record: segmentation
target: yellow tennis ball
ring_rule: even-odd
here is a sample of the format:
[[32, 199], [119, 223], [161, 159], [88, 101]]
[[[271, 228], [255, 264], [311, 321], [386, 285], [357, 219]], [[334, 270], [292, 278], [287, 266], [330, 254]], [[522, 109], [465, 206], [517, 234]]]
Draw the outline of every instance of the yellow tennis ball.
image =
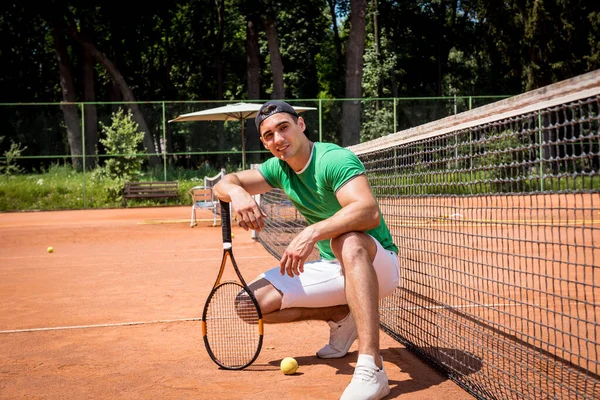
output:
[[290, 357], [285, 357], [281, 362], [280, 367], [283, 373], [287, 375], [293, 374], [297, 372], [298, 367], [298, 363], [297, 362], [294, 358]]
[[231, 237], [234, 238], [235, 236], [234, 232], [233, 234], [232, 232]]
[[51, 245], [50, 247], [47, 248], [47, 252], [49, 253], [53, 253], [54, 249]]

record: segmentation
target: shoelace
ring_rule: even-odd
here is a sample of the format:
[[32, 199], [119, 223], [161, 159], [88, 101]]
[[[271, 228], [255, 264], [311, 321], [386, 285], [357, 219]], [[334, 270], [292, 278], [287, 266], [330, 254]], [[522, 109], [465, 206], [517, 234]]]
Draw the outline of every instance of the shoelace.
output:
[[374, 381], [375, 379], [375, 374], [376, 370], [371, 367], [366, 366], [362, 365], [357, 365], [354, 372], [353, 379], [357, 379], [365, 381]]
[[333, 343], [337, 338], [339, 334], [339, 329], [341, 326], [342, 325], [338, 325], [337, 327], [332, 328], [330, 334], [330, 338], [329, 345], [335, 349], [338, 350], [333, 344]]

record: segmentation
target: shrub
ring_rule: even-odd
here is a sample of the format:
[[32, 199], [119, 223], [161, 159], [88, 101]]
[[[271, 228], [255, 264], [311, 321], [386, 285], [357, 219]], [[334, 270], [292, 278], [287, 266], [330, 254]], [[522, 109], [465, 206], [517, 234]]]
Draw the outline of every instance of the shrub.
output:
[[[22, 172], [22, 168], [15, 164], [15, 160], [21, 157], [23, 151], [27, 149], [27, 146], [23, 147], [20, 143], [18, 144], [11, 141], [10, 149], [4, 152], [4, 159], [0, 161], [0, 173], [4, 173], [5, 175], [9, 175], [18, 174]], [[0, 137], [1, 142], [5, 137]]]
[[99, 140], [105, 148], [108, 155], [113, 156], [106, 161], [105, 168], [109, 179], [121, 181], [136, 180], [141, 174], [143, 158], [139, 157], [142, 153], [138, 150], [143, 140], [144, 133], [139, 131], [139, 125], [134, 121], [130, 109], [126, 115], [122, 109], [117, 112], [112, 114], [112, 123], [109, 127], [100, 122], [101, 127], [106, 137]]

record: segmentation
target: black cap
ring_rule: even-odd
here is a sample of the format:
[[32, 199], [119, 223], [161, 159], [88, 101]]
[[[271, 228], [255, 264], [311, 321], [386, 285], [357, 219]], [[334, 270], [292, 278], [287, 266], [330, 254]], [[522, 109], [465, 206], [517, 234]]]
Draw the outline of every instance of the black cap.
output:
[[260, 133], [259, 127], [264, 120], [273, 115], [279, 113], [284, 112], [292, 115], [299, 118], [298, 114], [292, 106], [287, 103], [282, 101], [273, 100], [269, 101], [262, 105], [255, 118], [255, 124], [258, 132]]

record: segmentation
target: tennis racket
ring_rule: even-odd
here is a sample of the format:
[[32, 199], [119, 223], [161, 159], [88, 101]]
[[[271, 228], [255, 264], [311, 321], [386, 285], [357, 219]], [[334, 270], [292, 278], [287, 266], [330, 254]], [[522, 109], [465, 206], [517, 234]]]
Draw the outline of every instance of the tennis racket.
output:
[[[223, 256], [220, 269], [214, 285], [205, 303], [202, 319], [202, 330], [204, 342], [208, 353], [212, 360], [223, 369], [234, 370], [242, 369], [252, 364], [258, 356], [262, 347], [263, 335], [262, 315], [257, 301], [241, 275], [232, 252], [231, 223], [229, 204], [220, 200], [223, 243]], [[237, 276], [237, 280], [221, 282], [229, 258]]]

